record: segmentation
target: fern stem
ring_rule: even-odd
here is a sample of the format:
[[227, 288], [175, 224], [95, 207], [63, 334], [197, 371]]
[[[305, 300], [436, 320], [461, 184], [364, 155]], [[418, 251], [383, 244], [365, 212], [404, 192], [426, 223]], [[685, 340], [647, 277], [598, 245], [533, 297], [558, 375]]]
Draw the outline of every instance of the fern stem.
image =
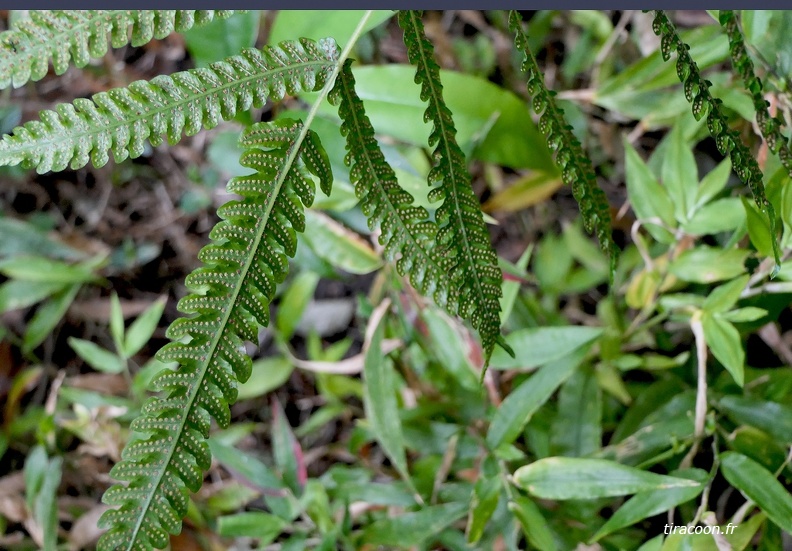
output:
[[698, 120], [707, 114], [707, 127], [721, 153], [730, 156], [734, 169], [738, 176], [750, 189], [757, 206], [768, 216], [772, 237], [772, 243], [775, 266], [771, 279], [780, 271], [780, 251], [778, 241], [776, 216], [774, 208], [765, 195], [762, 172], [756, 160], [737, 132], [729, 128], [728, 120], [721, 110], [722, 101], [712, 96], [710, 89], [712, 83], [701, 76], [698, 66], [689, 53], [690, 47], [679, 37], [675, 27], [663, 10], [656, 10], [652, 27], [655, 34], [661, 37], [661, 53], [664, 60], [668, 62], [674, 50], [677, 54], [677, 74], [684, 87], [686, 99], [691, 103], [694, 117]]
[[771, 151], [778, 154], [780, 160], [790, 177], [792, 177], [792, 152], [780, 129], [784, 127], [784, 121], [778, 117], [771, 116], [768, 109], [769, 103], [762, 95], [763, 88], [762, 81], [756, 76], [753, 63], [747, 51], [738, 23], [736, 15], [732, 10], [720, 10], [719, 20], [728, 35], [730, 46], [730, 54], [733, 66], [739, 73], [743, 80], [744, 86], [751, 96], [756, 113], [756, 120], [762, 135]]

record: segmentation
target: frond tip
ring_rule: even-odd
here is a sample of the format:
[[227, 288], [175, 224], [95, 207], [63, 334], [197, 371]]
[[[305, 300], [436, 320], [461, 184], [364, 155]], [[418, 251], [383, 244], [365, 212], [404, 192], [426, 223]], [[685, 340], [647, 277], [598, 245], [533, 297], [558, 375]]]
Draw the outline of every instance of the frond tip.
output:
[[0, 89], [22, 86], [29, 81], [37, 81], [47, 75], [50, 59], [57, 75], [63, 74], [72, 62], [77, 67], [83, 67], [93, 58], [101, 58], [108, 51], [108, 36], [114, 48], [119, 48], [129, 43], [136, 47], [146, 43], [153, 38], [163, 38], [173, 32], [184, 32], [195, 26], [203, 25], [217, 18], [227, 18], [235, 12], [230, 10], [29, 10], [29, 19], [18, 20], [12, 30], [0, 32]]
[[428, 142], [434, 147], [433, 156], [435, 163], [429, 174], [429, 183], [435, 186], [429, 194], [429, 200], [442, 202], [436, 212], [436, 220], [439, 226], [433, 256], [458, 292], [457, 313], [468, 320], [480, 332], [486, 364], [500, 335], [500, 304], [502, 277], [483, 217], [479, 201], [472, 189], [470, 175], [467, 169], [464, 155], [456, 140], [456, 132], [450, 110], [444, 102], [438, 64], [434, 59], [434, 48], [426, 37], [420, 11], [401, 11], [398, 18], [399, 25], [403, 29], [409, 60], [416, 68], [415, 82], [421, 84], [421, 98], [429, 103], [423, 118], [434, 123]]
[[89, 162], [98, 167], [108, 163], [110, 150], [117, 162], [140, 156], [147, 140], [156, 146], [163, 142], [165, 136], [172, 145], [181, 139], [182, 133], [193, 135], [203, 128], [213, 128], [222, 120], [230, 120], [238, 111], [261, 106], [270, 98], [281, 99], [284, 95], [321, 88], [332, 71], [338, 56], [337, 46], [331, 38], [316, 42], [302, 38], [299, 42], [283, 42], [277, 47], [266, 47], [262, 50], [246, 49], [242, 53], [207, 67], [131, 83], [128, 87], [95, 94], [92, 99], [77, 99], [71, 104], [59, 104], [55, 110], [41, 111], [39, 121], [31, 121], [15, 129], [0, 141], [0, 165], [22, 164], [24, 168], [35, 168], [39, 173], [64, 170], [68, 165], [73, 169], [81, 168]]
[[187, 510], [187, 490], [198, 491], [211, 458], [205, 439], [209, 436], [210, 416], [223, 428], [230, 423], [229, 405], [237, 399], [237, 381], [244, 382], [251, 373], [251, 359], [243, 353], [245, 341], [257, 341], [258, 327], [269, 323], [269, 306], [277, 285], [287, 276], [288, 258], [296, 254], [296, 232], [305, 229], [304, 208], [312, 204], [315, 191], [309, 172], [318, 178], [323, 189], [329, 192], [332, 178], [329, 162], [315, 135], [298, 121], [282, 120], [270, 124], [258, 123], [246, 131], [240, 142], [245, 151], [240, 163], [257, 171], [253, 174], [232, 179], [227, 190], [243, 197], [227, 204], [218, 211], [222, 219], [209, 234], [212, 242], [201, 250], [199, 257], [205, 264], [186, 279], [193, 293], [179, 301], [179, 310], [187, 315], [171, 324], [166, 335], [173, 340], [156, 355], [163, 362], [179, 362], [178, 371], [165, 370], [152, 381], [152, 389], [164, 393], [149, 400], [131, 428], [142, 435], [128, 444], [110, 475], [128, 485], [115, 485], [104, 494], [103, 502], [119, 507], [105, 512], [99, 525], [110, 530], [99, 539], [99, 551], [138, 550], [166, 547], [169, 535], [178, 533]]

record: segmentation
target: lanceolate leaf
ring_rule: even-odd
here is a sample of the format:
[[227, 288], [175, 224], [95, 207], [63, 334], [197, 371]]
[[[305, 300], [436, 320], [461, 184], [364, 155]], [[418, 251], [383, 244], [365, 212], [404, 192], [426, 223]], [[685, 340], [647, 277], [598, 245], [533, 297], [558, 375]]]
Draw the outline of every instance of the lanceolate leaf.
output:
[[459, 290], [458, 313], [479, 330], [487, 364], [495, 345], [500, 335], [500, 305], [502, 274], [497, 263], [497, 257], [491, 245], [479, 202], [471, 186], [471, 177], [466, 168], [465, 157], [455, 138], [456, 133], [451, 114], [443, 99], [442, 86], [432, 44], [426, 39], [420, 11], [402, 11], [399, 15], [399, 23], [403, 30], [410, 61], [416, 68], [416, 82], [421, 84], [421, 98], [428, 102], [424, 120], [432, 121], [433, 128], [429, 138], [429, 146], [436, 146], [433, 153], [435, 164], [429, 175], [429, 183], [437, 186], [429, 194], [430, 201], [443, 201], [435, 213], [439, 228], [436, 239], [437, 244], [433, 254], [446, 275]]
[[237, 399], [237, 380], [244, 383], [250, 375], [251, 360], [242, 352], [244, 341], [257, 341], [257, 327], [269, 323], [269, 306], [277, 284], [286, 279], [289, 257], [296, 253], [296, 231], [305, 231], [304, 207], [312, 205], [315, 186], [305, 174], [306, 169], [319, 178], [323, 190], [329, 192], [332, 177], [327, 159], [314, 134], [304, 129], [301, 123], [284, 119], [275, 123], [254, 125], [244, 133], [240, 144], [245, 150], [241, 163], [257, 172], [247, 176], [232, 179], [227, 190], [242, 196], [242, 201], [232, 201], [218, 210], [222, 219], [209, 234], [213, 242], [202, 249], [198, 257], [206, 264], [186, 278], [193, 293], [179, 301], [179, 309], [188, 315], [173, 322], [167, 334], [173, 341], [158, 353], [159, 361], [180, 363], [178, 370], [161, 372], [151, 386], [164, 394], [148, 401], [131, 429], [146, 435], [131, 442], [122, 453], [123, 460], [112, 469], [111, 476], [129, 485], [117, 485], [106, 491], [104, 502], [121, 507], [109, 510], [101, 519], [101, 525], [110, 529], [100, 540], [100, 550], [163, 548], [168, 542], [168, 533], [178, 533], [187, 507], [186, 490], [198, 491], [210, 462], [210, 452], [205, 440], [209, 436], [210, 416], [223, 428], [230, 422], [229, 405]]
[[355, 81], [350, 67], [352, 61], [347, 61], [336, 80], [334, 88], [329, 97], [331, 102], [337, 105], [342, 122], [341, 131], [346, 138], [348, 152], [345, 160], [350, 166], [350, 176], [363, 211], [367, 217], [370, 229], [381, 227], [380, 243], [385, 247], [384, 254], [388, 260], [397, 260], [396, 266], [401, 276], [409, 275], [411, 284], [424, 295], [433, 297], [437, 305], [456, 311], [458, 291], [438, 261], [432, 254], [432, 248], [438, 227], [429, 219], [429, 213], [422, 207], [413, 205], [413, 197], [399, 185], [396, 174], [387, 162], [375, 138], [374, 131], [364, 109], [364, 105], [355, 91]]
[[571, 187], [582, 213], [585, 227], [588, 232], [596, 231], [601, 248], [611, 258], [611, 277], [614, 273], [618, 250], [611, 236], [611, 220], [608, 201], [603, 191], [598, 187], [592, 163], [584, 152], [580, 143], [574, 135], [564, 116], [564, 112], [556, 105], [553, 92], [549, 91], [544, 84], [544, 76], [537, 64], [521, 25], [521, 17], [513, 10], [510, 14], [510, 27], [515, 34], [517, 47], [524, 55], [522, 70], [528, 75], [528, 91], [533, 97], [533, 107], [536, 112], [541, 114], [539, 121], [539, 128], [544, 134], [551, 150], [555, 151], [556, 161], [561, 168], [563, 181]]
[[212, 128], [222, 120], [229, 120], [240, 110], [262, 105], [271, 97], [279, 100], [283, 95], [320, 88], [333, 68], [337, 55], [336, 43], [329, 39], [317, 43], [304, 39], [299, 42], [284, 42], [278, 47], [266, 47], [262, 50], [248, 49], [238, 55], [204, 68], [154, 78], [150, 81], [135, 81], [127, 87], [94, 94], [92, 100], [81, 98], [70, 104], [59, 104], [55, 111], [47, 110], [40, 113], [40, 121], [32, 121], [14, 129], [13, 134], [0, 140], [0, 165], [22, 164], [24, 168], [35, 168], [40, 173], [63, 170], [68, 166], [75, 169], [85, 166], [89, 161], [98, 167], [108, 163], [110, 150], [116, 161], [138, 157], [143, 153], [146, 139], [156, 146], [163, 142], [164, 135], [172, 145], [184, 134], [193, 135], [203, 128]]
[[[153, 38], [161, 39], [174, 31], [183, 32], [197, 25], [203, 25], [215, 18], [227, 18], [235, 12], [228, 10], [29, 10], [30, 19], [20, 20], [12, 30], [0, 33], [0, 88], [5, 88], [12, 84], [17, 88], [30, 80], [37, 81], [47, 74], [50, 58], [57, 74], [62, 74], [67, 70], [71, 60], [77, 67], [85, 67], [91, 58], [100, 58], [107, 53], [109, 36], [114, 48], [119, 48], [131, 42], [133, 46], [139, 46], [148, 42]], [[129, 36], [131, 26], [131, 41]]]

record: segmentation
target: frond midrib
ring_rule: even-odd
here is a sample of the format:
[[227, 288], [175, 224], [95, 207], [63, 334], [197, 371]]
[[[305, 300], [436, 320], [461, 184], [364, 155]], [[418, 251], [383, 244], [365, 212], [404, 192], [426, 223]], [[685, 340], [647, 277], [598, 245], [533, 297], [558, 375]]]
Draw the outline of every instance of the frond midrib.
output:
[[[217, 87], [209, 88], [198, 94], [189, 96], [177, 102], [167, 104], [161, 108], [147, 109], [142, 113], [99, 128], [103, 131], [111, 132], [122, 127], [128, 127], [139, 121], [143, 121], [154, 116], [172, 111], [186, 104], [248, 82], [260, 79], [283, 72], [290, 72], [296, 69], [320, 66], [332, 66], [335, 62], [327, 60], [313, 60], [306, 62], [302, 62], [288, 65], [227, 82]], [[52, 146], [59, 143], [56, 132], [52, 137], [46, 140], [38, 139], [32, 142], [27, 142], [21, 147], [9, 146], [3, 150], [1, 145], [8, 142], [0, 142], [0, 154], [23, 154], [32, 152], [44, 147]], [[97, 127], [89, 127], [79, 132], [69, 133], [69, 138], [76, 143], [82, 138], [93, 136], [96, 132]], [[47, 125], [45, 121], [32, 121]]]
[[234, 309], [248, 273], [255, 258], [255, 254], [268, 226], [270, 219], [270, 215], [284, 183], [287, 175], [290, 171], [299, 153], [300, 148], [309, 130], [307, 126], [302, 125], [300, 132], [291, 147], [288, 155], [278, 174], [273, 186], [273, 190], [262, 214], [261, 221], [254, 240], [252, 241], [249, 254], [238, 278], [238, 283], [231, 292], [228, 304], [220, 322], [221, 329], [216, 332], [204, 361], [199, 371], [200, 375], [192, 386], [187, 396], [187, 404], [178, 427], [178, 431], [167, 453], [163, 466], [157, 476], [152, 490], [148, 494], [132, 531], [130, 542], [127, 547], [127, 551], [133, 551], [135, 542], [146, 518], [149, 514], [149, 510], [171, 463], [172, 459], [191, 413], [196, 405], [196, 401], [203, 386], [203, 381], [227, 329], [229, 319]]
[[[459, 226], [465, 257], [462, 261], [466, 263], [468, 259], [472, 262], [475, 256], [470, 245], [467, 229], [462, 215], [458, 195], [456, 171], [452, 162], [453, 156], [451, 145], [446, 136], [446, 129], [443, 120], [439, 95], [434, 82], [429, 75], [429, 65], [424, 48], [420, 46], [418, 50], [420, 54], [422, 63], [426, 71], [428, 84], [431, 90], [430, 101], [432, 101], [438, 114], [436, 124], [440, 125], [440, 139], [449, 163], [451, 180], [450, 191], [446, 196], [446, 200], [451, 199], [456, 219], [460, 221]], [[478, 271], [474, 268], [466, 271], [470, 276], [474, 283], [477, 296], [481, 297], [485, 296], [480, 280]], [[408, 13], [410, 22], [420, 43], [421, 32], [416, 22], [416, 13], [410, 9]]]

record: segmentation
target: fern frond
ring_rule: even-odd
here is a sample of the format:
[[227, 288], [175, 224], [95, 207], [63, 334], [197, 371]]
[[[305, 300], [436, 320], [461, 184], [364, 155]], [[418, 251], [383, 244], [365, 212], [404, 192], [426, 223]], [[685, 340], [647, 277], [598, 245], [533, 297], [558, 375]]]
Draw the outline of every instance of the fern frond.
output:
[[426, 38], [420, 12], [411, 10], [399, 12], [398, 20], [403, 32], [410, 62], [416, 67], [415, 81], [421, 85], [421, 99], [429, 103], [423, 118], [434, 123], [429, 139], [429, 146], [436, 146], [433, 152], [434, 165], [429, 174], [429, 183], [435, 186], [428, 196], [431, 201], [442, 201], [435, 214], [439, 227], [434, 255], [453, 286], [459, 289], [457, 314], [470, 321], [480, 334], [487, 364], [500, 333], [500, 304], [502, 276], [483, 217], [479, 201], [472, 189], [471, 176], [467, 170], [464, 154], [456, 141], [451, 111], [444, 102], [438, 64], [434, 59], [434, 50], [430, 41]]
[[173, 32], [183, 32], [195, 26], [206, 24], [216, 18], [226, 18], [233, 14], [234, 10], [29, 10], [30, 18], [18, 21], [14, 29], [0, 33], [0, 89], [22, 86], [29, 81], [37, 81], [46, 76], [51, 59], [56, 74], [60, 75], [67, 70], [70, 62], [79, 67], [83, 67], [93, 58], [99, 58], [105, 55], [108, 49], [108, 35], [115, 49], [130, 43], [134, 46], [141, 46], [154, 38], [163, 38]]
[[425, 208], [413, 205], [414, 197], [399, 185], [395, 172], [387, 162], [376, 140], [374, 130], [366, 114], [363, 103], [355, 91], [355, 80], [351, 70], [351, 60], [347, 60], [337, 78], [329, 97], [330, 102], [337, 106], [341, 122], [341, 133], [346, 139], [347, 154], [344, 160], [350, 168], [350, 176], [370, 229], [381, 228], [379, 243], [384, 246], [384, 255], [387, 260], [396, 260], [396, 268], [400, 275], [409, 277], [411, 284], [425, 296], [431, 296], [438, 305], [455, 313], [457, 306], [457, 290], [451, 284], [443, 267], [431, 254], [438, 228]]
[[178, 533], [187, 507], [186, 490], [198, 491], [211, 458], [205, 440], [209, 435], [211, 415], [222, 428], [230, 422], [229, 405], [237, 398], [236, 381], [244, 382], [250, 376], [251, 360], [244, 352], [244, 341], [257, 341], [257, 328], [269, 322], [269, 306], [277, 284], [286, 279], [289, 258], [297, 248], [296, 231], [305, 231], [304, 207], [312, 205], [315, 187], [306, 170], [319, 178], [323, 189], [329, 193], [332, 177], [329, 162], [315, 135], [296, 121], [283, 120], [268, 124], [258, 123], [245, 132], [240, 142], [245, 151], [240, 163], [257, 171], [253, 174], [232, 179], [227, 191], [243, 196], [241, 201], [231, 201], [217, 211], [222, 219], [209, 234], [213, 242], [202, 249], [198, 257], [205, 263], [186, 279], [193, 293], [179, 301], [179, 310], [188, 316], [176, 320], [166, 332], [171, 341], [156, 355], [162, 362], [179, 362], [178, 371], [164, 371], [155, 378], [151, 388], [164, 393], [147, 401], [141, 416], [132, 423], [132, 430], [149, 435], [129, 443], [110, 475], [129, 484], [112, 486], [103, 497], [105, 503], [121, 507], [105, 512], [99, 523], [110, 530], [99, 540], [100, 551], [163, 548], [168, 542], [168, 534]]
[[0, 141], [0, 165], [22, 164], [24, 168], [35, 168], [39, 173], [62, 170], [69, 166], [74, 169], [85, 166], [89, 161], [98, 167], [108, 163], [110, 150], [117, 162], [143, 154], [146, 139], [156, 146], [163, 142], [164, 134], [170, 143], [176, 143], [183, 133], [191, 135], [231, 118], [240, 110], [263, 105], [270, 96], [280, 100], [284, 95], [321, 88], [334, 68], [338, 56], [336, 43], [330, 39], [315, 42], [302, 38], [299, 42], [284, 42], [278, 47], [266, 47], [262, 50], [246, 49], [242, 53], [206, 67], [131, 83], [128, 87], [95, 94], [91, 99], [77, 99], [71, 104], [59, 104], [55, 110], [41, 111], [39, 121], [31, 121], [15, 129]]
[[571, 186], [574, 196], [580, 207], [585, 228], [590, 233], [596, 231], [601, 249], [610, 257], [612, 279], [619, 251], [611, 236], [611, 220], [609, 204], [604, 192], [598, 187], [593, 166], [564, 116], [563, 110], [557, 106], [554, 98], [555, 92], [548, 90], [545, 84], [543, 75], [539, 68], [522, 28], [520, 15], [511, 10], [509, 17], [510, 28], [515, 34], [515, 42], [517, 47], [523, 54], [522, 70], [527, 74], [527, 88], [533, 99], [533, 108], [536, 113], [540, 114], [539, 127], [543, 133], [551, 150], [555, 151], [555, 159], [561, 169], [564, 183]]
[[697, 64], [689, 54], [689, 45], [682, 41], [673, 24], [662, 10], [656, 10], [652, 28], [655, 34], [661, 37], [661, 53], [664, 60], [668, 62], [673, 51], [677, 53], [677, 74], [684, 87], [685, 97], [691, 103], [694, 117], [699, 120], [706, 115], [708, 130], [714, 139], [721, 154], [730, 156], [734, 170], [738, 176], [750, 189], [757, 205], [768, 217], [773, 239], [773, 250], [776, 267], [774, 274], [780, 269], [780, 253], [777, 237], [777, 227], [775, 211], [765, 194], [762, 172], [756, 160], [737, 132], [729, 128], [728, 121], [721, 108], [722, 101], [710, 93], [711, 82], [701, 77]]
[[787, 141], [781, 132], [785, 122], [780, 118], [771, 116], [768, 109], [770, 103], [762, 96], [763, 86], [761, 80], [755, 75], [753, 63], [747, 51], [743, 36], [739, 28], [736, 14], [731, 10], [719, 10], [719, 21], [726, 31], [729, 39], [732, 64], [743, 80], [744, 86], [751, 96], [756, 113], [756, 121], [762, 135], [771, 151], [778, 154], [781, 162], [788, 174], [792, 177], [792, 152]]

